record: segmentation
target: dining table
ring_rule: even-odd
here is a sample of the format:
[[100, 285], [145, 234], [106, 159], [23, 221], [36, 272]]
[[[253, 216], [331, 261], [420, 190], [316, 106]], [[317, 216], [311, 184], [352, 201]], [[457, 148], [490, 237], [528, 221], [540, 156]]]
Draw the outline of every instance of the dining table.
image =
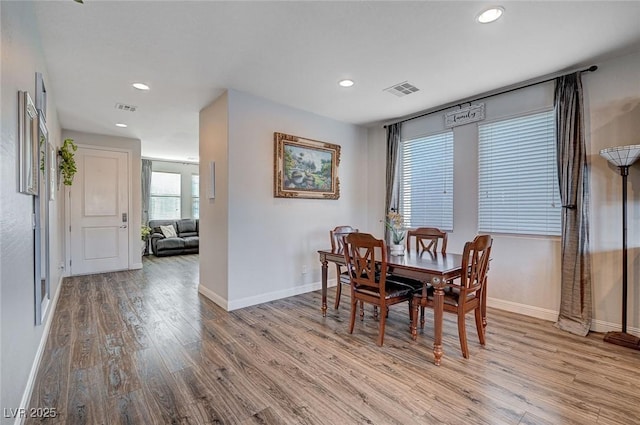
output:
[[[422, 285], [423, 296], [426, 296], [428, 286], [434, 286], [434, 363], [440, 366], [443, 355], [442, 342], [442, 335], [444, 304], [444, 290], [446, 283], [461, 276], [463, 255], [426, 251], [419, 253], [408, 250], [402, 255], [391, 255], [390, 251], [387, 252], [387, 260], [388, 272], [396, 276], [409, 278], [420, 281]], [[329, 262], [346, 265], [344, 253], [330, 250], [318, 250], [319, 258], [322, 265], [322, 301], [321, 310], [324, 318], [327, 312], [327, 290], [328, 266]], [[414, 340], [417, 333], [416, 324], [412, 322], [411, 331]], [[483, 323], [486, 323], [485, 317], [483, 312]]]

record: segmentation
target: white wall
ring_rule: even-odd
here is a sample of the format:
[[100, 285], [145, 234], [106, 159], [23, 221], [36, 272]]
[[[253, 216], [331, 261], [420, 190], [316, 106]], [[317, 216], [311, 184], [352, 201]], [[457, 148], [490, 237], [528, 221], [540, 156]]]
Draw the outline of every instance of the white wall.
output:
[[[322, 276], [317, 251], [331, 246], [328, 231], [337, 225], [350, 224], [368, 232], [367, 199], [368, 145], [364, 128], [336, 121], [233, 90], [227, 92], [228, 126], [228, 164], [220, 171], [218, 163], [225, 160], [204, 149], [202, 135], [200, 156], [202, 167], [211, 160], [216, 159], [217, 184], [221, 182], [218, 174], [228, 175], [228, 198], [220, 201], [227, 202], [228, 218], [228, 289], [227, 306], [230, 310], [317, 289]], [[279, 132], [341, 145], [341, 159], [339, 169], [341, 199], [335, 200], [273, 198], [274, 148], [273, 132]], [[212, 254], [201, 246], [200, 257], [210, 258]], [[219, 237], [208, 230], [200, 238]], [[209, 226], [210, 216], [202, 216], [203, 226]], [[201, 127], [208, 117], [201, 113]]]
[[[200, 217], [199, 230], [200, 280], [199, 291], [223, 307], [227, 309], [228, 291], [228, 277], [229, 273], [228, 262], [229, 219], [228, 160], [228, 95], [226, 92], [200, 112], [199, 127], [200, 189]], [[212, 184], [212, 177], [210, 171], [210, 163], [215, 161], [215, 198], [210, 199], [208, 194]]]
[[[586, 90], [586, 124], [589, 158], [591, 165], [591, 245], [593, 260], [593, 283], [596, 326], [602, 330], [620, 330], [622, 297], [621, 283], [622, 277], [622, 179], [618, 170], [599, 155], [601, 149], [616, 146], [640, 144], [640, 52], [598, 64], [598, 71], [584, 76], [583, 80]], [[632, 327], [631, 331], [640, 336], [640, 161], [630, 167], [627, 186], [628, 208], [628, 326]]]
[[[141, 214], [141, 141], [137, 139], [102, 135], [66, 130], [62, 133], [62, 140], [69, 138], [73, 139], [76, 144], [91, 147], [99, 147], [107, 150], [130, 151], [129, 163], [130, 177], [129, 197], [130, 201], [129, 210], [129, 269], [136, 269], [142, 268], [142, 261], [139, 247], [141, 238], [140, 232]], [[66, 249], [69, 253], [69, 247], [67, 243]]]
[[193, 218], [192, 197], [192, 175], [200, 175], [199, 164], [158, 160], [152, 159], [152, 171], [161, 172], [176, 173], [181, 175], [181, 213], [179, 218]]
[[[19, 193], [18, 170], [18, 90], [27, 90], [35, 100], [35, 72], [43, 73], [45, 84], [49, 81], [33, 11], [33, 4], [29, 2], [1, 2], [1, 49], [0, 156], [1, 160], [0, 211], [0, 408], [13, 408], [24, 407], [26, 390], [35, 370], [31, 368], [41, 353], [46, 336], [46, 329], [53, 312], [52, 304], [49, 309], [43, 325], [34, 326], [34, 244], [31, 220], [33, 197]], [[62, 215], [62, 197], [59, 190], [55, 201], [50, 203], [51, 213], [51, 289], [52, 297], [57, 294], [61, 280], [61, 271], [55, 266], [65, 258], [61, 247]], [[55, 94], [49, 89], [48, 94], [47, 125], [51, 143], [60, 146], [60, 130], [55, 109]], [[14, 421], [1, 415], [0, 423], [7, 424]]]
[[[594, 301], [594, 323], [591, 329], [599, 331], [618, 330], [621, 322], [621, 213], [621, 178], [617, 170], [599, 156], [599, 150], [606, 147], [640, 143], [640, 52], [598, 64], [597, 72], [583, 75], [585, 95], [586, 137], [591, 173], [591, 240]], [[494, 235], [494, 243], [488, 291], [489, 305], [550, 320], [556, 320], [560, 301], [560, 238]], [[477, 231], [477, 126], [476, 123], [454, 128], [454, 230], [450, 235], [448, 251], [461, 252], [465, 241], [471, 239]], [[640, 162], [630, 168], [628, 188], [629, 306], [628, 319], [631, 333], [640, 333]], [[551, 107], [553, 100], [553, 83], [537, 86], [485, 100], [487, 120], [509, 116], [523, 110]], [[370, 177], [377, 175], [376, 180], [384, 179], [385, 143], [385, 132], [373, 128], [369, 133], [371, 162], [369, 166]], [[406, 122], [403, 127], [403, 138], [443, 131], [443, 117], [441, 113]], [[384, 212], [384, 197], [377, 199], [370, 196], [370, 222], [376, 221]]]

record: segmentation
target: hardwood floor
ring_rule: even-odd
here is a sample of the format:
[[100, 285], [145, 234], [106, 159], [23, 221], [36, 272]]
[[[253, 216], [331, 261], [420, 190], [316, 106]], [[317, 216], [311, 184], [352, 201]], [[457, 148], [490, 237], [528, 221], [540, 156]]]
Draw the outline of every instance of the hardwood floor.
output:
[[470, 359], [461, 357], [455, 315], [445, 314], [443, 346], [446, 354], [440, 367], [433, 365], [432, 311], [428, 310], [425, 330], [414, 343], [410, 338], [406, 304], [391, 307], [383, 347], [376, 346], [377, 322], [367, 308], [364, 323], [357, 320], [353, 335], [348, 334], [349, 292], [345, 286], [340, 310], [329, 309], [326, 319], [321, 316], [319, 291], [230, 312], [226, 312], [197, 293], [198, 278], [197, 255], [158, 258], [145, 256], [143, 270], [69, 278], [63, 284], [46, 349], [36, 378], [30, 408], [55, 408], [59, 415], [52, 419], [28, 419], [25, 423], [78, 424], [573, 424], [640, 424], [640, 353], [603, 342], [601, 333], [582, 338], [559, 331], [548, 322], [489, 308], [486, 348], [480, 347], [471, 318], [467, 319]]

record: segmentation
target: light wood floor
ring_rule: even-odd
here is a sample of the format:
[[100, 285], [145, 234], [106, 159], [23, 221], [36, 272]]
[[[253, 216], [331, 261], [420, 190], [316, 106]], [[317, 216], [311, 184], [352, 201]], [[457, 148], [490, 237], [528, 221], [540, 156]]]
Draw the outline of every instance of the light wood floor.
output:
[[[489, 308], [487, 346], [480, 347], [471, 316], [467, 322], [471, 357], [467, 360], [461, 357], [454, 315], [445, 314], [444, 337], [445, 358], [439, 368], [432, 363], [432, 311], [427, 311], [427, 326], [416, 342], [410, 339], [406, 305], [391, 307], [384, 347], [376, 346], [377, 324], [368, 307], [364, 323], [357, 321], [353, 335], [348, 334], [348, 290], [345, 286], [341, 309], [334, 310], [331, 295], [328, 317], [321, 317], [319, 291], [227, 313], [197, 293], [197, 255], [160, 258], [146, 257], [143, 270], [70, 278], [64, 282], [32, 396], [31, 407], [55, 407], [60, 416], [45, 423], [76, 424], [365, 424], [640, 424], [640, 353], [604, 343], [599, 333], [582, 339], [555, 329], [551, 323]], [[265, 276], [264, 286], [272, 280]]]

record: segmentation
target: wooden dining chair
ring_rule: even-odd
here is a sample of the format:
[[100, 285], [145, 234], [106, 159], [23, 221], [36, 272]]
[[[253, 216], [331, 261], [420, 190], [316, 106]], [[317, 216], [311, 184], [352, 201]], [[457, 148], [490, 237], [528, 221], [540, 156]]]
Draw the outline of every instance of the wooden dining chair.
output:
[[[346, 225], [344, 226], [338, 226], [329, 231], [330, 235], [332, 252], [337, 253], [344, 253], [344, 237], [351, 233], [358, 232], [358, 229]], [[350, 279], [345, 267], [336, 263], [336, 268], [337, 286], [334, 308], [338, 310], [340, 302], [342, 289], [343, 284], [350, 285]]]
[[407, 251], [411, 251], [411, 239], [415, 237], [416, 248], [416, 252], [422, 253], [426, 251], [436, 253], [438, 249], [439, 242], [441, 241], [441, 253], [446, 253], [447, 243], [447, 233], [437, 228], [427, 227], [420, 227], [412, 230], [408, 230], [406, 241]]
[[387, 250], [384, 241], [365, 233], [352, 233], [345, 237], [346, 245], [344, 251], [347, 268], [349, 272], [351, 292], [351, 311], [349, 333], [353, 333], [357, 304], [361, 301], [360, 314], [360, 320], [364, 319], [364, 310], [361, 303], [368, 303], [378, 307], [383, 314], [379, 314], [379, 330], [378, 345], [383, 346], [384, 335], [388, 306], [407, 301], [409, 305], [410, 316], [412, 311], [411, 302], [414, 289], [410, 286], [389, 279], [387, 261]]
[[[463, 253], [462, 268], [463, 272], [458, 283], [458, 279], [445, 283], [444, 311], [457, 314], [458, 331], [461, 348], [464, 358], [468, 358], [469, 354], [466, 335], [465, 318], [467, 313], [474, 312], [477, 332], [481, 346], [485, 344], [485, 336], [483, 324], [483, 292], [485, 288], [492, 242], [492, 238], [488, 235], [479, 235], [472, 241], [465, 244]], [[413, 300], [412, 326], [415, 330], [419, 306], [421, 311], [421, 328], [424, 328], [424, 307], [434, 308], [434, 288], [431, 287], [421, 293], [415, 293]]]

